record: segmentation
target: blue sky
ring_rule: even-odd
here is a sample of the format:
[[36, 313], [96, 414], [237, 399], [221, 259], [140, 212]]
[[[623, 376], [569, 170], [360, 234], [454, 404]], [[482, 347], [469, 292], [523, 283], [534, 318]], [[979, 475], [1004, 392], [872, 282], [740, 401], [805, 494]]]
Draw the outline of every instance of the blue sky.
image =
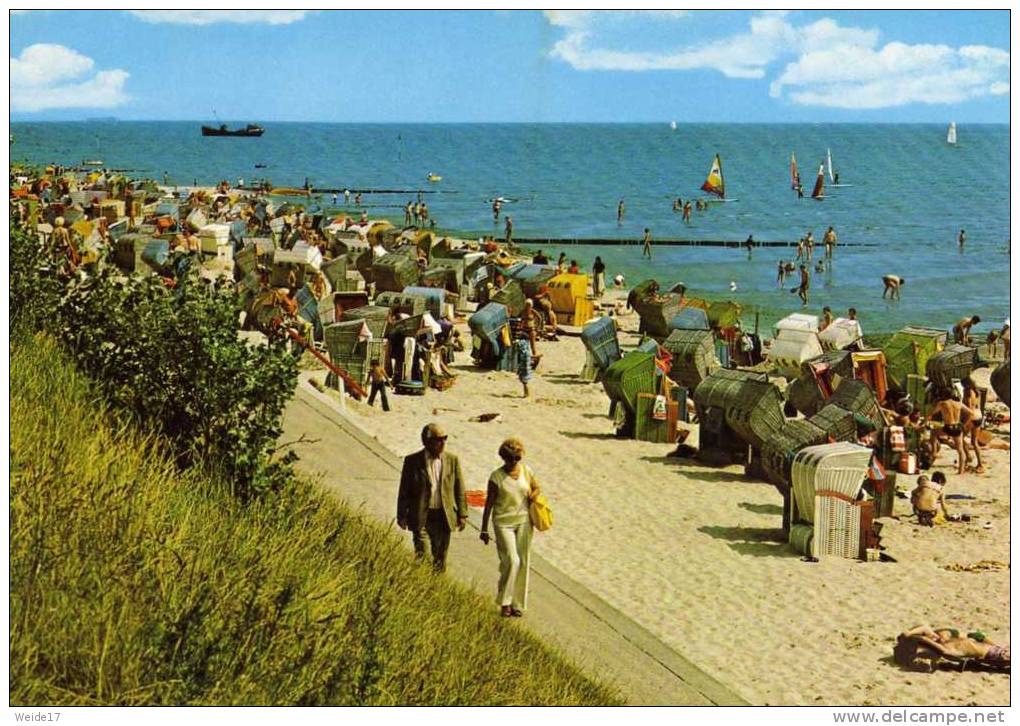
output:
[[1009, 122], [1009, 11], [652, 11], [223, 11], [19, 11], [11, 15], [11, 119], [55, 120], [107, 116], [129, 119], [189, 120], [219, 118], [225, 121], [429, 122], [658, 122], [663, 120], [741, 122]]

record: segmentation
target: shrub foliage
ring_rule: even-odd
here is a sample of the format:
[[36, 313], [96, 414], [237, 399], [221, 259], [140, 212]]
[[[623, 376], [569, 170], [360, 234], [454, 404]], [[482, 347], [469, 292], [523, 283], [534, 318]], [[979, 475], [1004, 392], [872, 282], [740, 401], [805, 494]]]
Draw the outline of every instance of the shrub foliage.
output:
[[274, 457], [283, 409], [293, 392], [297, 374], [296, 364], [280, 341], [253, 347], [237, 337], [240, 301], [229, 285], [211, 285], [194, 274], [181, 276], [174, 288], [166, 287], [159, 277], [121, 276], [112, 265], [99, 266], [88, 275], [61, 279], [31, 236], [11, 228], [12, 297], [11, 302], [12, 328], [23, 334], [38, 330], [49, 331], [67, 346], [84, 372], [103, 384], [108, 397], [135, 416], [139, 423], [162, 436], [172, 447], [176, 463], [183, 468], [199, 462], [219, 468], [238, 496], [245, 500], [286, 483], [290, 473], [290, 457]]

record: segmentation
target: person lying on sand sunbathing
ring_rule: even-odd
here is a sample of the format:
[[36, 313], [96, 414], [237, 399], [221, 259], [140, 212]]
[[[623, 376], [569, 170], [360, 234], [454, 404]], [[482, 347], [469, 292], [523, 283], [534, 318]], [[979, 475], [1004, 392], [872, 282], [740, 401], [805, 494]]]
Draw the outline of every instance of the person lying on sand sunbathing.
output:
[[927, 659], [932, 667], [941, 658], [964, 662], [972, 660], [989, 667], [1009, 669], [1011, 660], [1009, 646], [1001, 646], [990, 641], [985, 634], [980, 631], [971, 632], [964, 636], [956, 628], [946, 628], [934, 629], [927, 625], [920, 625], [898, 635], [894, 656], [898, 663], [909, 666], [919, 659]]

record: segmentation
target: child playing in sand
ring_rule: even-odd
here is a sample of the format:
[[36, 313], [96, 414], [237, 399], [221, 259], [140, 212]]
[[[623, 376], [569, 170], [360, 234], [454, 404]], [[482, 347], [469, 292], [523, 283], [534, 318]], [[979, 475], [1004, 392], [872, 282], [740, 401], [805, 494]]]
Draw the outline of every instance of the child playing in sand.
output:
[[932, 474], [931, 481], [925, 474], [918, 477], [916, 488], [911, 493], [911, 503], [920, 525], [928, 527], [934, 526], [935, 518], [940, 508], [945, 519], [950, 518], [944, 499], [944, 489], [946, 482], [945, 474], [939, 470]]

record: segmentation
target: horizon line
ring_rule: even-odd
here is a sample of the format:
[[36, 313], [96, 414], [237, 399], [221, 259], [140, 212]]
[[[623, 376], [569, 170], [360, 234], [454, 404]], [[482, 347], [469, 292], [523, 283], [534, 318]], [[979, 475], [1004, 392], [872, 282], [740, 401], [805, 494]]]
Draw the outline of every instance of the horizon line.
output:
[[[674, 120], [604, 121], [458, 121], [346, 120], [341, 121], [323, 120], [270, 120], [258, 120], [258, 123], [297, 124], [361, 125], [365, 124], [384, 125], [668, 125]], [[716, 120], [676, 121], [678, 128], [683, 125], [706, 125], [710, 124], [725, 125], [852, 125], [889, 126], [918, 125], [943, 125], [952, 122], [957, 124], [1009, 126], [1011, 121], [959, 121], [950, 118], [944, 121], [722, 121]], [[9, 123], [197, 123], [209, 123], [208, 119], [119, 118], [111, 116], [68, 119], [19, 119], [9, 118]], [[221, 119], [218, 123], [242, 123], [240, 119], [225, 122]]]

